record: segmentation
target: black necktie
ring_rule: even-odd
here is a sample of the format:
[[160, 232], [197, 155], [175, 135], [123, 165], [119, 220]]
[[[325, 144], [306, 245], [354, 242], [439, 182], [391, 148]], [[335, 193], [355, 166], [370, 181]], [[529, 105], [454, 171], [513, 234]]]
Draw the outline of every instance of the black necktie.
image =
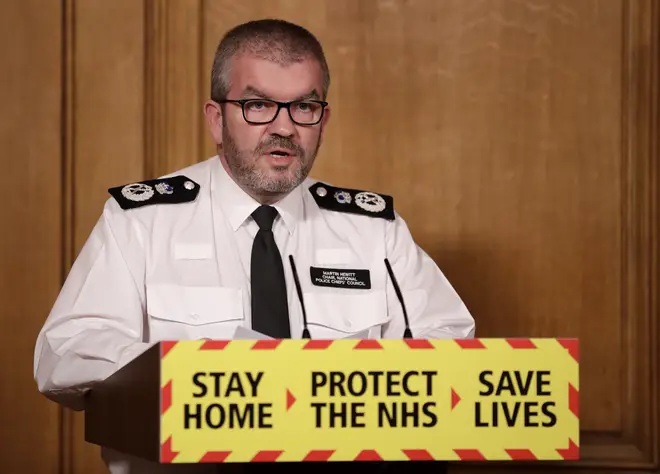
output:
[[280, 253], [275, 241], [272, 229], [273, 222], [278, 213], [274, 207], [262, 205], [253, 212], [252, 216], [259, 227], [253, 243], [251, 258], [251, 290], [252, 312], [252, 329], [261, 333], [277, 339], [290, 338], [290, 330], [286, 288], [283, 265]]

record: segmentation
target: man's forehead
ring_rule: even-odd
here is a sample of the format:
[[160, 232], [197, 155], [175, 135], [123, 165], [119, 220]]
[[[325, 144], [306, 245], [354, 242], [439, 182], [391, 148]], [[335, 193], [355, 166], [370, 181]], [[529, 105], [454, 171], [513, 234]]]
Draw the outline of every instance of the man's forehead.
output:
[[242, 54], [233, 58], [231, 70], [231, 92], [240, 94], [249, 93], [253, 95], [283, 99], [287, 97], [291, 99], [304, 96], [308, 98], [312, 92], [316, 92], [317, 98], [321, 97], [323, 81], [321, 68], [318, 62], [312, 57], [303, 57], [285, 61], [280, 58], [276, 59], [262, 57], [252, 54]]

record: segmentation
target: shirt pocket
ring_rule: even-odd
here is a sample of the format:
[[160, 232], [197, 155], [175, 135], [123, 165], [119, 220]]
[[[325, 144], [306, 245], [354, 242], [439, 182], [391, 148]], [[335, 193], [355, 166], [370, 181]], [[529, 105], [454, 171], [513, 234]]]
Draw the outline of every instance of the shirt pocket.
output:
[[151, 340], [177, 339], [231, 339], [237, 326], [243, 322], [242, 290], [222, 287], [208, 286], [187, 286], [167, 284], [147, 285], [147, 310], [149, 317]]
[[308, 292], [304, 294], [308, 326], [312, 339], [337, 339], [357, 337], [368, 339], [380, 339], [382, 326], [389, 321], [387, 310], [385, 291], [371, 290], [367, 293], [356, 294], [329, 292]]

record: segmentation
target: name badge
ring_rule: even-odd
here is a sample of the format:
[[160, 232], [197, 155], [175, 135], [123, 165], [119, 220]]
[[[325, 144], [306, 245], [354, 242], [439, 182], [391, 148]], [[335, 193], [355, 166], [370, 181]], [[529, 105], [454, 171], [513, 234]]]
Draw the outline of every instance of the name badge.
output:
[[326, 268], [310, 267], [310, 272], [312, 284], [316, 286], [353, 289], [371, 289], [370, 271], [362, 269], [338, 269]]

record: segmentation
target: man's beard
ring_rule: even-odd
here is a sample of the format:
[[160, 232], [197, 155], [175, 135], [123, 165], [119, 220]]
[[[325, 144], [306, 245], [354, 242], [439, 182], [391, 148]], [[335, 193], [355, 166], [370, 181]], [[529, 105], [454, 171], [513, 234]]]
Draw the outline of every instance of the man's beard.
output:
[[[289, 193], [304, 181], [309, 174], [320, 145], [320, 139], [310, 157], [301, 146], [294, 143], [290, 138], [278, 136], [271, 136], [259, 144], [254, 151], [240, 151], [227, 127], [223, 123], [223, 154], [233, 177], [240, 185], [258, 195], [279, 195]], [[294, 168], [294, 172], [292, 176], [286, 170], [291, 166], [295, 166], [295, 162], [288, 166], [272, 167], [275, 173], [282, 172], [281, 176], [271, 176], [272, 172], [260, 169], [257, 165], [259, 160], [268, 148], [280, 147], [288, 149], [295, 155], [294, 160], [298, 160], [300, 166]]]

